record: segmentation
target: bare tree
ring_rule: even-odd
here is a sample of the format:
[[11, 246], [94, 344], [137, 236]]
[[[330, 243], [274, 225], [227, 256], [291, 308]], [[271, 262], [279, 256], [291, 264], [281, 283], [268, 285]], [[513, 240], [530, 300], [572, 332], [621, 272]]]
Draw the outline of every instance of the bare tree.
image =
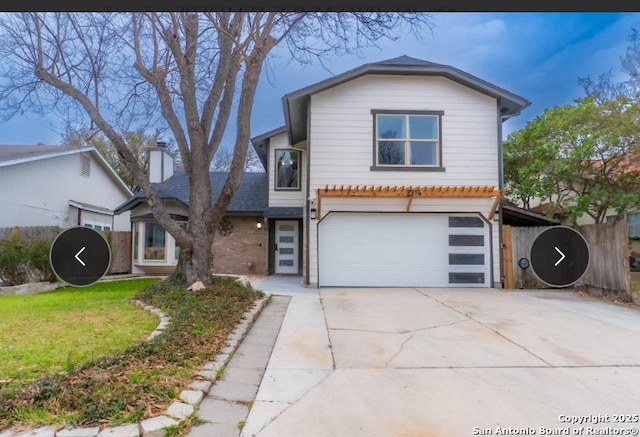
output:
[[[62, 136], [63, 143], [66, 145], [85, 146], [92, 146], [96, 148], [118, 175], [134, 193], [141, 189], [135, 182], [133, 175], [123, 163], [119, 156], [118, 152], [114, 145], [98, 130], [89, 128], [73, 128], [69, 126]], [[123, 136], [127, 145], [144, 172], [148, 172], [149, 164], [148, 160], [149, 156], [149, 149], [157, 145], [160, 138], [162, 138], [160, 130], [151, 133], [147, 133], [141, 130], [123, 132]], [[181, 164], [179, 160], [179, 152], [174, 142], [169, 142], [166, 144], [167, 152], [174, 157], [174, 164], [176, 168], [181, 168]]]
[[587, 95], [593, 97], [598, 103], [610, 100], [614, 100], [620, 96], [624, 96], [633, 99], [637, 99], [640, 95], [640, 32], [633, 27], [628, 38], [630, 43], [625, 50], [625, 54], [620, 59], [620, 71], [622, 74], [622, 79], [618, 80], [612, 69], [600, 74], [596, 80], [592, 79], [590, 75], [583, 78], [579, 77], [578, 81], [583, 87]]
[[[231, 165], [233, 159], [234, 151], [228, 148], [220, 147], [216, 153], [213, 159], [211, 167], [213, 171], [226, 172], [230, 171]], [[264, 172], [265, 170], [257, 154], [253, 148], [248, 148], [248, 151], [244, 167], [245, 171], [256, 172]]]
[[[3, 80], [0, 84], [0, 110], [5, 119], [25, 110], [44, 112], [56, 110], [88, 120], [105, 135], [117, 151], [119, 158], [146, 195], [155, 219], [174, 237], [181, 250], [177, 271], [189, 281], [200, 280], [209, 284], [214, 232], [241, 181], [251, 133], [250, 121], [255, 91], [265, 60], [273, 48], [281, 44], [297, 60], [303, 63], [337, 54], [356, 53], [383, 38], [396, 38], [408, 29], [417, 36], [432, 27], [431, 16], [423, 13], [352, 12], [332, 13], [279, 12], [71, 13], [67, 12], [47, 13], [5, 13], [0, 20], [0, 49]], [[146, 173], [127, 144], [124, 132], [166, 124], [175, 139], [183, 166], [190, 182], [189, 225], [185, 230], [172, 219], [148, 180]], [[229, 174], [216, 202], [212, 202], [209, 169], [231, 119], [236, 132]]]

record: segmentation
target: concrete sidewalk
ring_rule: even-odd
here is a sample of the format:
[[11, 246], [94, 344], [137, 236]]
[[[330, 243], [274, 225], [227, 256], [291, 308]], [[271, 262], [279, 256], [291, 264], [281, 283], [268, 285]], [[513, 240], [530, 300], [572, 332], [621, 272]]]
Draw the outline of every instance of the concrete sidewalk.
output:
[[[248, 415], [251, 409], [253, 427], [261, 427], [290, 404], [272, 399], [272, 389], [293, 402], [297, 398], [290, 388], [280, 391], [280, 384], [308, 383], [309, 378], [317, 377], [313, 370], [319, 366], [318, 359], [323, 363], [331, 356], [327, 355], [328, 338], [320, 304], [318, 290], [304, 287], [300, 276], [287, 276], [271, 275], [254, 284], [254, 288], [271, 296], [271, 300], [258, 317], [225, 368], [223, 376], [216, 381], [199, 406], [198, 416], [208, 423], [192, 427], [189, 437], [238, 437], [249, 422]], [[290, 351], [291, 343], [309, 344], [304, 340], [295, 336], [305, 335], [310, 328], [313, 336], [319, 336], [320, 344], [298, 353]], [[278, 373], [288, 362], [297, 371], [290, 375]], [[304, 363], [312, 370], [305, 370], [299, 375], [298, 363]], [[310, 364], [303, 358], [300, 362], [300, 354], [304, 355], [311, 353]], [[261, 386], [269, 401], [260, 401], [266, 397], [257, 391]], [[304, 385], [299, 388], [301, 397], [305, 392]], [[311, 319], [312, 325], [306, 326]], [[267, 363], [271, 368], [267, 372]]]
[[301, 277], [286, 277], [270, 276], [258, 288], [268, 293], [286, 294], [291, 297], [278, 337], [261, 384], [240, 436], [254, 436], [292, 405], [301, 399], [329, 375], [333, 371], [334, 366], [326, 323], [318, 289], [303, 287]]
[[208, 423], [193, 427], [188, 435], [195, 437], [238, 437], [259, 387], [282, 323], [290, 298], [286, 296], [272, 296], [270, 301], [261, 313], [225, 367], [223, 376], [216, 381], [211, 389], [199, 405], [198, 416]]

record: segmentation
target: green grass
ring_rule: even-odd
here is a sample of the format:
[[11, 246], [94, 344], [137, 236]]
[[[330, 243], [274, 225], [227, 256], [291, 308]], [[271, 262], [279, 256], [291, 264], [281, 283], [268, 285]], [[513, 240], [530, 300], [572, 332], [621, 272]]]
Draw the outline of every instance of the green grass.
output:
[[[0, 433], [7, 428], [31, 428], [43, 425], [70, 426], [109, 426], [136, 422], [162, 414], [194, 378], [196, 372], [204, 362], [210, 361], [226, 344], [226, 338], [240, 321], [244, 313], [262, 293], [245, 288], [229, 278], [216, 278], [210, 288], [196, 292], [186, 292], [187, 283], [174, 278], [168, 278], [145, 287], [133, 297], [160, 308], [171, 317], [171, 323], [161, 335], [148, 342], [138, 342], [113, 354], [103, 356], [70, 371], [46, 375], [34, 381], [21, 383], [0, 384]], [[185, 436], [195, 419], [185, 421], [170, 431], [169, 436]], [[89, 289], [73, 289], [64, 292], [86, 293]], [[108, 326], [121, 325], [116, 318]], [[125, 302], [131, 294], [124, 293]]]
[[130, 304], [128, 300], [141, 289], [157, 281], [157, 279], [135, 279], [99, 283], [86, 287], [78, 288], [66, 287], [53, 291], [39, 294], [0, 296], [0, 379], [21, 382], [36, 379], [48, 374], [72, 370], [76, 367], [105, 355], [120, 351], [143, 339], [157, 326], [158, 317]]
[[631, 285], [632, 291], [636, 292], [640, 292], [640, 283], [632, 283]]

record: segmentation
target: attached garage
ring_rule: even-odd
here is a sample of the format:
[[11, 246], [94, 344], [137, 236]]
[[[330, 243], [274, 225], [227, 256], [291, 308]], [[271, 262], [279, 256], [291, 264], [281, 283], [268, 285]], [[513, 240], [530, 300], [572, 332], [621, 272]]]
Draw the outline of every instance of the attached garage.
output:
[[478, 214], [388, 213], [358, 213], [330, 212], [318, 222], [319, 286], [372, 287], [491, 287], [491, 248], [490, 225]]

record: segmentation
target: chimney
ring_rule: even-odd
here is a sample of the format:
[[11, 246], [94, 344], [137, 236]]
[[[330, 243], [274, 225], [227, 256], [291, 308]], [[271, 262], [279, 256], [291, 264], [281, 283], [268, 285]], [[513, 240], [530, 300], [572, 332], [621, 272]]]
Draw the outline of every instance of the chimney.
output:
[[174, 159], [168, 152], [167, 143], [163, 141], [158, 141], [155, 147], [151, 147], [149, 150], [149, 181], [152, 183], [160, 183], [165, 181], [173, 175]]

